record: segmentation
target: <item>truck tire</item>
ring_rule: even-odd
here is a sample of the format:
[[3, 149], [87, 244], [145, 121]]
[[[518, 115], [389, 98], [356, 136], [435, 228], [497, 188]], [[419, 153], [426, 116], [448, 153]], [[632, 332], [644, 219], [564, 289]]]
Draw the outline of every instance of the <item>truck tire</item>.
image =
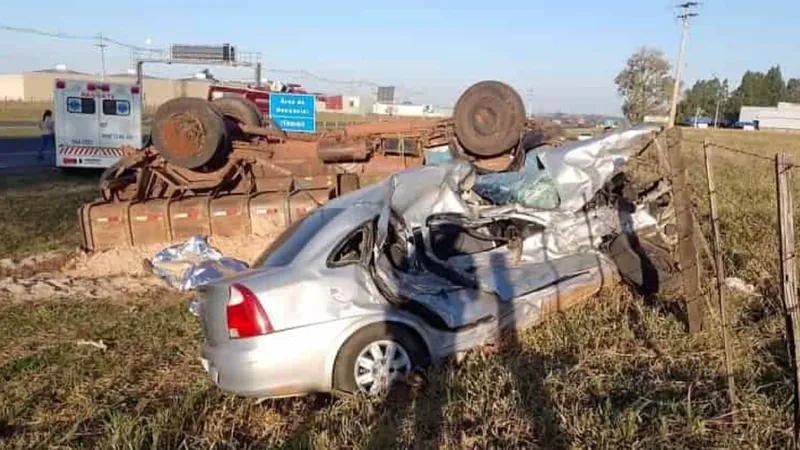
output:
[[160, 106], [154, 115], [153, 124], [151, 132], [154, 145], [159, 152], [167, 161], [178, 166], [190, 169], [198, 169], [210, 162], [216, 157], [227, 151], [229, 144], [223, 116], [206, 100], [195, 98], [177, 98], [168, 101]]
[[213, 100], [213, 104], [221, 114], [245, 125], [254, 126], [258, 127], [262, 126], [262, 118], [261, 113], [255, 103], [248, 99], [243, 97], [223, 97]]
[[457, 102], [454, 110], [455, 133], [459, 141], [466, 151], [480, 157], [488, 157], [497, 156], [506, 152], [517, 144], [524, 128], [526, 117], [523, 101], [517, 92], [507, 84], [497, 81], [481, 81], [468, 88], [461, 96]]
[[677, 294], [681, 287], [681, 278], [675, 262], [667, 252], [645, 239], [621, 233], [608, 242], [606, 252], [614, 262], [623, 280], [630, 285], [639, 293], [645, 295], [661, 294], [667, 296]]

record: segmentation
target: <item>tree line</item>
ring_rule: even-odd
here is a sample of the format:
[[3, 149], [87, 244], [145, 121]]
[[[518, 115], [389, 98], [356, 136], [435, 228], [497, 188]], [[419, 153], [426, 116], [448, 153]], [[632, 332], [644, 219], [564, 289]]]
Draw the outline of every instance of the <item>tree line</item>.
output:
[[[785, 81], [779, 65], [775, 65], [765, 72], [747, 70], [744, 74], [738, 86], [731, 91], [729, 80], [716, 78], [698, 80], [689, 88], [685, 89], [678, 105], [676, 120], [679, 122], [698, 115], [713, 118], [718, 114], [720, 122], [733, 122], [738, 120], [741, 106], [775, 106], [780, 102], [800, 103], [800, 78], [791, 78]], [[624, 99], [623, 112], [631, 123], [641, 123], [647, 115], [668, 115], [675, 78], [671, 75], [671, 65], [660, 50], [648, 48], [641, 48], [628, 59], [625, 66], [614, 79], [618, 92]]]

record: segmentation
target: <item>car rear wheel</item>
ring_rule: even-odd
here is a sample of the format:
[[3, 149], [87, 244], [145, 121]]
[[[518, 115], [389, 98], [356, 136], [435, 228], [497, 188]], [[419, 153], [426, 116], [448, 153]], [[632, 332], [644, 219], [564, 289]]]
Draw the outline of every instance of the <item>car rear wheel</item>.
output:
[[415, 368], [427, 366], [430, 362], [426, 348], [419, 338], [406, 327], [388, 323], [381, 323], [368, 326], [360, 330], [350, 337], [339, 351], [334, 368], [334, 386], [337, 390], [350, 393], [362, 393], [372, 396], [379, 396], [386, 393], [394, 383], [404, 380]]

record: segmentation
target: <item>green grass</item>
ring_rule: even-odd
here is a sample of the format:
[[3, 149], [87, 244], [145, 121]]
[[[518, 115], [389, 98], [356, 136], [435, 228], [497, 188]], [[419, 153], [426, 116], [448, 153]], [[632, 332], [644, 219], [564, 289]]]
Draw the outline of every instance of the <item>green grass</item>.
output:
[[[498, 351], [474, 350], [460, 364], [451, 363], [428, 372], [428, 384], [418, 389], [401, 388], [385, 400], [315, 396], [258, 403], [220, 392], [207, 381], [196, 358], [201, 337], [196, 319], [186, 312], [185, 296], [167, 293], [141, 298], [120, 298], [12, 305], [0, 302], [0, 448], [85, 448], [381, 448], [788, 448], [791, 436], [792, 377], [784, 339], [785, 326], [777, 291], [774, 187], [770, 163], [714, 152], [727, 273], [757, 285], [762, 298], [729, 295], [727, 312], [732, 325], [731, 338], [738, 397], [736, 415], [731, 417], [723, 373], [721, 336], [710, 314], [707, 330], [690, 337], [668, 305], [646, 302], [622, 288], [610, 289], [584, 305], [504, 340]], [[712, 140], [767, 154], [779, 147], [800, 156], [800, 147], [791, 137], [713, 132]], [[694, 200], [701, 218], [706, 218], [705, 179], [699, 145], [687, 142], [684, 149], [688, 157]], [[36, 232], [59, 223], [58, 215], [27, 214], [44, 222]], [[109, 346], [106, 351], [74, 344], [78, 339], [101, 340]], [[701, 141], [707, 132], [684, 132], [688, 139]], [[65, 198], [64, 189], [52, 189], [50, 195]], [[54, 200], [37, 199], [55, 208]]]
[[81, 242], [78, 226], [77, 208], [82, 204], [99, 196], [99, 172], [83, 172], [67, 174], [51, 169], [36, 172], [18, 173], [7, 173], [0, 177], [0, 224], [0, 257], [10, 257], [60, 248], [77, 246]]
[[31, 122], [38, 123], [43, 113], [47, 109], [53, 109], [52, 103], [48, 102], [0, 102], [0, 122]]
[[0, 137], [35, 137], [40, 135], [40, 131], [37, 127], [25, 126], [13, 127], [0, 127]]

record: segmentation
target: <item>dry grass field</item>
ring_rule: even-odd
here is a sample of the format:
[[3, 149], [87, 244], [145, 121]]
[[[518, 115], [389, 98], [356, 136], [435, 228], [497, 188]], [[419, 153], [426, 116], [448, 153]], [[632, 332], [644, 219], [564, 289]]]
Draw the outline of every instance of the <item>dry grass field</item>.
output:
[[4, 101], [0, 103], [0, 122], [31, 122], [35, 123], [39, 121], [44, 110], [48, 109], [52, 109], [52, 103], [46, 102], [26, 102]]
[[[773, 170], [769, 162], [719, 150], [714, 153], [727, 272], [757, 286], [760, 297], [729, 295], [728, 316], [731, 320], [737, 400], [732, 416], [724, 382], [720, 333], [710, 313], [708, 330], [691, 337], [663, 304], [645, 302], [622, 287], [608, 290], [591, 301], [532, 330], [507, 337], [496, 351], [472, 350], [464, 361], [431, 370], [423, 388], [400, 388], [383, 401], [322, 396], [257, 402], [221, 393], [207, 381], [198, 362], [199, 326], [186, 309], [186, 296], [165, 292], [151, 296], [0, 305], [0, 448], [323, 448], [790, 448], [793, 382], [784, 337], [784, 321], [777, 289], [776, 222]], [[80, 178], [44, 179], [34, 187], [7, 180], [0, 185], [0, 210], [14, 221], [0, 226], [0, 253], [17, 255], [76, 243], [74, 206], [91, 196], [88, 180]], [[800, 158], [800, 135], [692, 130], [685, 130], [695, 205], [706, 229], [705, 177], [699, 143], [705, 136], [717, 143], [769, 156], [782, 149]], [[107, 350], [75, 345], [79, 339], [104, 341]]]

